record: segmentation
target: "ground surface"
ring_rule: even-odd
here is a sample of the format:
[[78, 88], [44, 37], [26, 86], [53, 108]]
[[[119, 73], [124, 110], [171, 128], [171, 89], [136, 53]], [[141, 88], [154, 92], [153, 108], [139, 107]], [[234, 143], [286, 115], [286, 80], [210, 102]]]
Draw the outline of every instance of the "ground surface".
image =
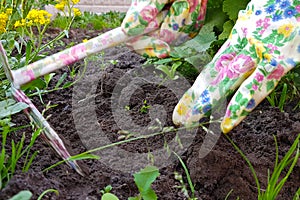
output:
[[[60, 160], [54, 151], [39, 138], [32, 150], [40, 150], [28, 173], [17, 172], [5, 189], [0, 192], [0, 199], [7, 199], [21, 190], [28, 189], [34, 193], [34, 199], [46, 189], [53, 188], [59, 190], [59, 196], [48, 194], [45, 199], [101, 199], [100, 190], [110, 184], [113, 188], [112, 193], [116, 194], [121, 200], [137, 195], [138, 191], [134, 183], [132, 174], [148, 164], [147, 155], [153, 155], [154, 164], [160, 168], [160, 176], [152, 185], [159, 198], [164, 200], [187, 199], [179, 188], [180, 184], [174, 177], [175, 170], [183, 175], [183, 179], [187, 185], [186, 177], [182, 166], [173, 155], [165, 157], [167, 147], [178, 152], [189, 170], [196, 191], [195, 195], [200, 199], [225, 199], [228, 194], [230, 199], [257, 199], [257, 190], [255, 181], [247, 164], [224, 136], [220, 134], [215, 134], [215, 139], [209, 140], [205, 137], [206, 132], [200, 127], [199, 130], [181, 131], [177, 133], [184, 148], [180, 149], [179, 142], [175, 140], [177, 134], [173, 132], [108, 148], [96, 153], [101, 156], [101, 160], [85, 160], [80, 162], [87, 174], [84, 178], [76, 173], [65, 164], [60, 165], [42, 174], [42, 170], [54, 164]], [[42, 96], [44, 102], [58, 105], [48, 111], [45, 115], [50, 115], [49, 122], [64, 140], [66, 145], [74, 155], [96, 147], [107, 145], [118, 140], [120, 130], [128, 130], [135, 133], [135, 137], [159, 131], [159, 120], [165, 127], [173, 125], [171, 119], [173, 109], [183, 93], [191, 83], [182, 78], [175, 81], [162, 80], [151, 66], [141, 68], [145, 60], [125, 47], [118, 47], [106, 51], [103, 57], [99, 56], [89, 59], [85, 75], [72, 87], [62, 90], [53, 92]], [[268, 169], [272, 170], [275, 159], [275, 145], [273, 135], [278, 139], [280, 159], [285, 154], [300, 131], [300, 110], [292, 110], [292, 105], [287, 105], [284, 113], [270, 106], [265, 100], [238, 126], [229, 135], [251, 161], [261, 182], [262, 188], [266, 187]], [[300, 161], [294, 170], [280, 194], [278, 199], [291, 199], [300, 185]], [[96, 36], [96, 32], [78, 31], [73, 30], [70, 35], [70, 39], [65, 39], [65, 43], [80, 42], [85, 38]], [[26, 118], [23, 114], [19, 114], [14, 117], [14, 121], [19, 124], [26, 124]], [[64, 72], [70, 73], [70, 69], [66, 68], [58, 72], [52, 81], [53, 86]], [[202, 145], [208, 141], [212, 142], [206, 149], [212, 148], [206, 155]], [[32, 97], [39, 109], [44, 108], [38, 97]], [[9, 139], [20, 139], [20, 134], [12, 134]], [[140, 109], [146, 105], [152, 106], [144, 113]], [[215, 126], [206, 125], [206, 128], [219, 132]], [[30, 138], [31, 128], [23, 130]], [[118, 60], [117, 64], [111, 64], [110, 60]], [[80, 62], [74, 65], [83, 67], [84, 63]], [[156, 126], [156, 131], [150, 128]], [[73, 80], [68, 76], [67, 80]]]

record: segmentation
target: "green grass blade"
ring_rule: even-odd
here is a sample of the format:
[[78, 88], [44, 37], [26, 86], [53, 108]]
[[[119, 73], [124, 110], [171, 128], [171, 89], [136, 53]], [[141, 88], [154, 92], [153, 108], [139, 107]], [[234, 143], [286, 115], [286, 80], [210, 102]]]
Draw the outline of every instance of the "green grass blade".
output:
[[[278, 165], [274, 165], [276, 166], [273, 171], [272, 175], [269, 181], [267, 189], [262, 195], [262, 199], [266, 199], [270, 198], [271, 199], [275, 199], [282, 188], [284, 184], [288, 178], [297, 162], [299, 157], [299, 144], [300, 134], [299, 134], [292, 145], [288, 152], [285, 155]], [[287, 173], [284, 178], [279, 181], [280, 176], [282, 172], [288, 165], [291, 165]], [[293, 159], [292, 157], [295, 152], [297, 153]]]
[[293, 198], [293, 200], [299, 200], [300, 198], [300, 187], [299, 187], [295, 194]]
[[239, 153], [242, 157], [247, 163], [250, 169], [255, 180], [258, 192], [258, 196], [261, 196], [260, 185], [258, 178], [253, 166], [250, 161], [237, 145], [234, 143], [228, 135], [225, 135], [228, 140]]
[[48, 193], [50, 192], [54, 192], [58, 197], [59, 193], [58, 190], [54, 189], [48, 189], [46, 190], [39, 196], [37, 200], [42, 200], [42, 197]]
[[[299, 156], [299, 136], [298, 139], [297, 138], [295, 142], [294, 140], [295, 148], [297, 148], [297, 150], [293, 148], [290, 149], [293, 154], [296, 150], [296, 154], [295, 157], [291, 159], [287, 162], [286, 163], [282, 163], [284, 166], [284, 168], [289, 165], [289, 164], [292, 160], [292, 163], [286, 175], [279, 183], [276, 187], [275, 190], [276, 194], [275, 198], [276, 197], [282, 188], [284, 184], [292, 172], [294, 168], [297, 163]], [[299, 135], [300, 137], [300, 134]]]
[[284, 82], [283, 87], [280, 98], [278, 108], [279, 106], [280, 111], [283, 112], [283, 108], [285, 103], [287, 99], [287, 84], [285, 83]]
[[27, 172], [29, 169], [35, 157], [37, 156], [38, 152], [39, 151], [35, 151], [31, 157], [30, 158], [28, 162], [26, 160], [26, 163], [24, 163], [24, 166], [22, 171], [25, 172]]
[[187, 180], [190, 187], [192, 193], [192, 197], [194, 197], [194, 195], [195, 191], [194, 186], [191, 179], [189, 172], [185, 164], [181, 158], [177, 153], [173, 151], [173, 152], [176, 156], [180, 162], [184, 170], [187, 177]]

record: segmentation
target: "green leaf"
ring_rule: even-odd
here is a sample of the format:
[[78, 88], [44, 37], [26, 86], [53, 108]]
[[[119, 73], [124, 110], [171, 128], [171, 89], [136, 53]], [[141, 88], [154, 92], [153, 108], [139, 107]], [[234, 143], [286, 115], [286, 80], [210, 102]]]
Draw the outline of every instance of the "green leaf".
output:
[[105, 193], [101, 198], [101, 200], [119, 200], [119, 198], [113, 194], [111, 193]]
[[25, 191], [20, 191], [19, 193], [15, 195], [11, 198], [8, 200], [30, 200], [32, 196], [32, 193], [28, 190], [23, 190]]
[[232, 29], [234, 25], [233, 21], [231, 20], [229, 20], [225, 22], [223, 26], [223, 31], [218, 37], [219, 40], [226, 39], [227, 39], [230, 34]]
[[197, 69], [202, 70], [205, 65], [210, 62], [212, 58], [211, 57], [207, 52], [202, 52], [204, 53], [199, 53], [196, 55], [189, 57], [185, 58], [185, 61], [189, 62], [191, 64], [195, 67], [197, 67]]
[[21, 87], [23, 91], [24, 90], [33, 90], [37, 88], [41, 90], [45, 88], [46, 88], [47, 85], [45, 81], [40, 78], [38, 78], [26, 84]]
[[223, 2], [223, 0], [215, 0], [213, 1], [208, 1], [207, 6], [208, 10], [210, 8], [218, 8], [222, 6]]
[[57, 83], [56, 84], [55, 88], [58, 88], [60, 86], [67, 76], [67, 73], [64, 73], [59, 79]]
[[73, 83], [74, 82], [68, 82], [63, 85], [63, 89], [70, 87]]
[[153, 200], [157, 199], [157, 197], [154, 191], [152, 190], [151, 185], [159, 175], [160, 174], [158, 168], [154, 166], [147, 166], [139, 172], [134, 174], [134, 180], [138, 188], [138, 189], [142, 196], [144, 200]]
[[30, 41], [28, 41], [26, 45], [26, 65], [29, 63], [32, 49], [32, 42]]
[[[223, 12], [222, 7], [218, 7], [218, 8], [207, 9], [206, 19], [205, 21], [205, 25], [203, 26], [211, 26], [212, 28], [216, 27], [219, 31], [222, 31], [223, 25], [228, 19], [228, 16]], [[221, 3], [220, 5], [222, 5]]]
[[184, 45], [194, 49], [198, 52], [202, 52], [208, 50], [212, 42], [214, 42], [216, 39], [215, 34], [212, 30], [212, 27], [207, 25], [204, 25], [197, 36], [191, 40], [187, 41]]
[[246, 7], [249, 1], [250, 0], [224, 0], [223, 5], [223, 11], [228, 14], [228, 15], [230, 19], [235, 21], [237, 19], [239, 11], [241, 10], [245, 10]]
[[44, 79], [45, 80], [47, 87], [48, 85], [52, 79], [55, 74], [56, 73], [50, 73], [46, 75], [45, 74]]
[[140, 200], [139, 197], [129, 197], [128, 200]]
[[[11, 115], [19, 112], [29, 107], [28, 106], [27, 104], [22, 102], [18, 102], [18, 103], [12, 105], [1, 107], [0, 108], [0, 119]], [[4, 101], [0, 102], [0, 104], [3, 104], [3, 102]]]

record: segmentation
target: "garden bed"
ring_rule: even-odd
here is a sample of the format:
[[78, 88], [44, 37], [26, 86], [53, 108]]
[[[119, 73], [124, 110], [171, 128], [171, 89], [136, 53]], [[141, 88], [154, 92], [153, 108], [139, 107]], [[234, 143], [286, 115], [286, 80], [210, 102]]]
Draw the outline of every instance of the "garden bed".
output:
[[[124, 46], [108, 49], [103, 56], [99, 55], [87, 60], [87, 66], [85, 74], [74, 86], [61, 90], [42, 95], [43, 102], [58, 105], [46, 112], [46, 116], [50, 114], [49, 122], [64, 140], [68, 148], [73, 155], [107, 144], [120, 141], [120, 130], [130, 130], [135, 133], [149, 134], [153, 133], [149, 126], [159, 126], [156, 117], [162, 122], [165, 127], [173, 125], [171, 119], [173, 110], [180, 97], [191, 83], [184, 79], [162, 81], [157, 72], [151, 66], [143, 67], [144, 59]], [[108, 148], [94, 154], [100, 155], [100, 160], [84, 160], [79, 162], [87, 174], [83, 178], [64, 163], [44, 173], [41, 171], [61, 160], [55, 152], [39, 138], [34, 145], [32, 151], [39, 150], [38, 155], [27, 173], [17, 172], [0, 194], [0, 199], [7, 199], [22, 190], [30, 190], [34, 195], [34, 200], [45, 190], [51, 188], [59, 190], [59, 197], [52, 193], [47, 194], [45, 199], [101, 199], [101, 190], [108, 185], [112, 186], [112, 192], [122, 200], [138, 194], [138, 190], [134, 183], [133, 173], [147, 165], [148, 161], [144, 159], [149, 152], [153, 152], [154, 156], [154, 165], [159, 166], [160, 177], [153, 183], [153, 188], [159, 199], [168, 200], [187, 199], [180, 188], [181, 184], [174, 176], [175, 171], [182, 175], [184, 181], [188, 187], [186, 176], [182, 166], [179, 161], [174, 158], [167, 161], [162, 160], [155, 153], [159, 150], [166, 150], [165, 142], [170, 143], [175, 139], [176, 133], [170, 132], [165, 134], [126, 143], [119, 145], [120, 155], [115, 148]], [[229, 195], [228, 199], [257, 199], [257, 188], [252, 174], [246, 162], [230, 143], [224, 135], [220, 135], [216, 144], [208, 154], [202, 158], [201, 149], [206, 133], [203, 128], [193, 131], [180, 131], [178, 135], [185, 146], [180, 152], [180, 156], [186, 164], [196, 191], [194, 195], [200, 199], [224, 199]], [[293, 104], [284, 106], [285, 112], [280, 112], [278, 108], [271, 107], [267, 101], [263, 101], [247, 118], [228, 135], [240, 148], [252, 163], [264, 190], [266, 186], [268, 175], [268, 170], [272, 171], [274, 166], [276, 151], [274, 139], [275, 134], [279, 147], [279, 160], [283, 157], [294, 141], [300, 131], [300, 110], [293, 110]], [[277, 199], [292, 199], [300, 185], [300, 162], [298, 162], [279, 195]], [[66, 43], [79, 43], [84, 39], [97, 36], [98, 32], [73, 29], [70, 33], [70, 38], [62, 40]], [[62, 74], [66, 72], [68, 76], [67, 80], [72, 80], [70, 73], [71, 66], [58, 71], [51, 83], [53, 88]], [[14, 117], [14, 123], [20, 125], [28, 123], [25, 115], [19, 114]], [[21, 131], [16, 135], [11, 134], [9, 139], [19, 140], [22, 132], [26, 132], [28, 136], [32, 131], [30, 127]], [[35, 95], [34, 102], [41, 111], [43, 107], [39, 97]], [[84, 61], [73, 64], [84, 68]], [[60, 51], [64, 47], [57, 47], [53, 52]], [[192, 137], [188, 139], [185, 134]], [[141, 156], [133, 157], [132, 154]]]

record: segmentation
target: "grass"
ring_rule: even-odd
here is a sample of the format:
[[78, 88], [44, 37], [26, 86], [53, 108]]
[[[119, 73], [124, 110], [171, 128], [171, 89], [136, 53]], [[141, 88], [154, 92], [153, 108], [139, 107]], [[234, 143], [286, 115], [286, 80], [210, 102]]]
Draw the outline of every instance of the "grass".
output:
[[[276, 151], [276, 157], [272, 174], [268, 174], [268, 183], [266, 188], [264, 189], [261, 188], [259, 178], [258, 180], [257, 174], [253, 166], [250, 161], [238, 146], [232, 141], [228, 135], [225, 135], [229, 141], [233, 146], [237, 152], [239, 152], [242, 157], [247, 163], [252, 173], [256, 183], [258, 196], [258, 200], [271, 200], [276, 199], [283, 186], [291, 174], [299, 158], [300, 154], [300, 133], [294, 141], [294, 142], [288, 151], [279, 163], [278, 148], [277, 140], [274, 135], [274, 140]], [[299, 188], [294, 197], [299, 196]]]
[[[32, 135], [30, 141], [30, 142], [25, 148], [25, 132], [22, 136], [21, 140], [17, 142], [13, 140], [11, 142], [11, 149], [10, 153], [8, 150], [7, 141], [8, 134], [12, 132], [13, 130], [7, 125], [3, 127], [3, 128], [1, 136], [2, 142], [1, 152], [0, 159], [0, 189], [4, 188], [14, 174], [18, 167], [24, 172], [28, 171], [32, 163], [38, 152], [36, 150], [35, 152], [31, 154], [31, 149], [40, 133], [41, 130], [36, 130]], [[18, 166], [20, 165], [18, 162], [21, 157], [25, 157], [25, 160], [23, 166]]]
[[[112, 11], [102, 14], [97, 14], [88, 12], [84, 12], [81, 16], [77, 16], [72, 25], [71, 28], [87, 29], [101, 30], [111, 28], [116, 28], [120, 26], [122, 21], [125, 16], [125, 13], [119, 12], [113, 12]], [[59, 15], [52, 21], [51, 25], [52, 27], [56, 27], [64, 30], [68, 23], [68, 18], [64, 16], [60, 15]]]

